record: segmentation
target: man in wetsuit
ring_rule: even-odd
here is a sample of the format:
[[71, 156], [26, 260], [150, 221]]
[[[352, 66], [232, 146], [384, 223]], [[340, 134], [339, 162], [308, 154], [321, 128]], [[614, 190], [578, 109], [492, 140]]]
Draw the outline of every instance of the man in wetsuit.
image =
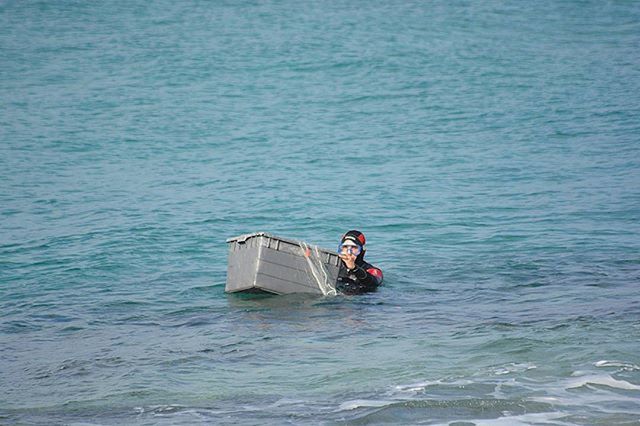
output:
[[364, 261], [364, 256], [366, 251], [365, 246], [366, 240], [364, 234], [356, 230], [350, 230], [342, 237], [339, 249], [339, 255], [345, 266], [347, 275], [338, 277], [337, 289], [344, 294], [359, 294], [374, 291], [382, 284], [383, 279], [383, 275], [381, 270]]

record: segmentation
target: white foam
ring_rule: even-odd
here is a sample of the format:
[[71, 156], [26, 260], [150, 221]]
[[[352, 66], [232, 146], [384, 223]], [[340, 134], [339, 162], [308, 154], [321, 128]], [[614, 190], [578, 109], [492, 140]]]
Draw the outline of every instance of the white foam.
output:
[[503, 391], [503, 386], [511, 387], [519, 385], [517, 383], [514, 377], [510, 379], [495, 384], [494, 391], [488, 395], [492, 396], [497, 399], [507, 399], [507, 397]]
[[373, 400], [369, 400], [359, 399], [357, 400], [345, 401], [339, 406], [339, 410], [352, 410], [361, 407], [382, 407], [393, 403], [393, 401]]
[[640, 386], [623, 380], [616, 379], [609, 375], [603, 374], [601, 375], [596, 375], [580, 376], [568, 381], [566, 389], [572, 389], [577, 388], [591, 384], [594, 385], [601, 385], [619, 389], [630, 390], [640, 390]]
[[548, 403], [553, 404], [565, 403], [569, 403], [569, 401], [565, 399], [562, 399], [558, 397], [548, 396], [543, 396], [539, 397], [532, 397], [528, 398], [528, 400], [536, 402]]
[[493, 373], [496, 375], [504, 375], [512, 373], [516, 373], [526, 371], [537, 368], [537, 366], [533, 364], [527, 363], [511, 363], [500, 367], [494, 368]]
[[621, 362], [617, 361], [607, 360], [600, 360], [602, 361], [597, 361], [594, 365], [597, 367], [613, 367], [622, 368], [626, 370], [640, 370], [640, 367], [634, 364]]
[[171, 413], [182, 410], [184, 407], [180, 405], [176, 404], [168, 404], [164, 405], [153, 405], [149, 407], [150, 410], [156, 414]]
[[559, 421], [557, 420], [568, 415], [560, 412], [553, 412], [551, 413], [532, 413], [512, 416], [508, 415], [495, 419], [465, 420], [465, 422], [473, 423], [477, 426], [483, 426], [506, 425], [510, 426], [515, 425], [527, 425], [545, 423], [552, 421], [557, 425], [573, 425], [573, 423], [568, 423]]
[[435, 381], [421, 382], [411, 384], [394, 386], [394, 390], [400, 392], [417, 392], [423, 390], [427, 387], [441, 384], [442, 382], [440, 379]]
[[565, 390], [558, 390], [560, 393], [554, 396], [538, 396], [526, 398], [529, 401], [547, 403], [557, 406], [585, 406], [592, 405], [602, 411], [604, 411], [602, 404], [615, 402], [622, 403], [629, 403], [629, 407], [638, 406], [638, 398], [636, 397], [622, 395], [611, 391], [601, 391], [590, 393], [581, 393], [569, 392]]
[[302, 400], [298, 399], [282, 398], [271, 404], [270, 408], [271, 407], [279, 407], [291, 405], [304, 405], [307, 401]]
[[470, 380], [445, 381], [438, 379], [439, 380], [431, 381], [419, 382], [411, 384], [403, 385], [398, 385], [394, 386], [394, 390], [398, 392], [416, 392], [424, 390], [428, 387], [435, 386], [464, 386], [473, 384], [474, 382]]

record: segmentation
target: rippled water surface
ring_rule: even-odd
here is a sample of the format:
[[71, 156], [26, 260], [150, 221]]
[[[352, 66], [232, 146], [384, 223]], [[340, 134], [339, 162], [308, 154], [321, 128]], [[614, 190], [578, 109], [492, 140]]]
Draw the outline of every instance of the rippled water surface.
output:
[[[640, 3], [621, 1], [424, 1], [192, 1], [108, 2], [0, 0], [0, 424], [542, 424], [637, 425], [640, 421], [640, 94]], [[342, 232], [355, 227], [368, 235], [368, 260], [385, 270], [385, 285], [376, 293], [358, 297], [255, 297], [225, 295], [227, 237], [260, 230], [334, 249]]]

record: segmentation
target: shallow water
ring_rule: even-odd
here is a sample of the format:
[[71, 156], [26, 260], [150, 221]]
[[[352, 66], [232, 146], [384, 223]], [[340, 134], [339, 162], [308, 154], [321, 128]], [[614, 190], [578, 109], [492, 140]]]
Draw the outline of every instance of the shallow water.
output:
[[[640, 4], [633, 2], [596, 1], [536, 2], [316, 2], [302, 5], [289, 1], [100, 3], [1, 0], [0, 6], [0, 423], [41, 424], [506, 424], [637, 424], [640, 420], [640, 140], [640, 61]], [[359, 297], [254, 297], [225, 295], [226, 237], [261, 230], [334, 249], [342, 232], [355, 227], [368, 235], [368, 260], [385, 270], [385, 286], [376, 293]]]

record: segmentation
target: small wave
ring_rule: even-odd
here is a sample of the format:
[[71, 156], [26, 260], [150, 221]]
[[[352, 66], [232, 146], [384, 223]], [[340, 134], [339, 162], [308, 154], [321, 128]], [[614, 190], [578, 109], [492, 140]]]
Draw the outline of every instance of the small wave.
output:
[[604, 374], [602, 375], [595, 375], [581, 376], [570, 380], [567, 384], [566, 389], [574, 389], [589, 385], [599, 385], [626, 390], [640, 390], [640, 386], [623, 380], [616, 379], [609, 375]]
[[394, 403], [394, 401], [376, 400], [371, 400], [360, 399], [354, 400], [344, 402], [338, 407], [339, 411], [352, 410], [362, 407], [383, 407]]
[[602, 361], [597, 361], [594, 365], [597, 367], [614, 367], [621, 368], [625, 370], [640, 370], [640, 367], [634, 364], [616, 361], [604, 360], [600, 360]]
[[433, 382], [422, 382], [413, 384], [405, 385], [398, 385], [393, 388], [399, 392], [418, 392], [424, 390], [426, 387], [440, 384], [442, 381], [435, 381]]
[[472, 385], [474, 382], [470, 380], [463, 379], [459, 380], [446, 381], [439, 378], [438, 380], [419, 382], [406, 385], [400, 385], [394, 386], [393, 390], [390, 394], [401, 393], [415, 393], [423, 391], [427, 388], [430, 387], [438, 386], [455, 387]]
[[491, 371], [495, 375], [505, 375], [513, 373], [518, 373], [526, 371], [537, 368], [537, 366], [533, 364], [529, 363], [511, 363], [504, 366], [496, 367]]
[[15, 321], [10, 321], [4, 324], [0, 330], [5, 333], [10, 334], [16, 334], [32, 332], [41, 330], [42, 326], [31, 323], [30, 322], [14, 320]]
[[150, 306], [154, 303], [147, 301], [125, 300], [116, 300], [114, 301], [105, 302], [103, 306], [110, 308], [138, 308], [142, 306]]
[[302, 405], [306, 404], [307, 401], [299, 399], [281, 398], [274, 402], [270, 407], [274, 407], [272, 408], [278, 407], [291, 406]]
[[186, 408], [185, 407], [181, 405], [173, 404], [170, 404], [166, 405], [157, 405], [151, 406], [149, 407], [149, 411], [153, 412], [155, 414], [163, 414], [174, 413], [182, 410]]
[[[507, 426], [518, 425], [547, 424], [552, 421], [556, 425], [573, 425], [574, 423], [558, 421], [560, 419], [567, 416], [567, 414], [560, 412], [551, 412], [547, 413], [533, 413], [518, 415], [507, 415], [504, 417], [493, 419], [488, 419], [478, 420], [476, 419], [464, 421], [477, 426], [509, 425]], [[449, 425], [456, 422], [450, 422]]]
[[61, 333], [73, 333], [81, 331], [82, 331], [86, 328], [79, 326], [69, 326], [61, 329]]
[[[504, 400], [480, 398], [450, 399], [390, 400], [362, 399], [347, 401], [340, 405], [340, 410], [354, 410], [360, 408], [369, 408], [350, 420], [356, 420], [360, 423], [386, 423], [400, 415], [411, 424], [411, 419], [416, 420], [423, 417], [428, 412], [432, 420], [442, 419], [451, 417], [451, 412], [463, 417], [457, 421], [464, 423], [483, 424], [523, 424], [530, 424], [534, 418], [544, 419], [548, 416], [565, 417], [567, 414], [558, 411], [552, 412], [549, 404], [521, 400]], [[484, 419], [479, 422], [475, 420], [479, 415]]]

